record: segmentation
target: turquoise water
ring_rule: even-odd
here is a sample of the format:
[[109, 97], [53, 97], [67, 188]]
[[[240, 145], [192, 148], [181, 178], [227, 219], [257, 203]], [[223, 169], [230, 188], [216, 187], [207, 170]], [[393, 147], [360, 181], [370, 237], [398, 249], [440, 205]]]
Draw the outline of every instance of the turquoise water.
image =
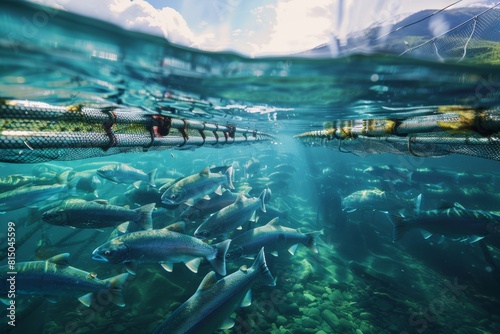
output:
[[[276, 135], [277, 141], [244, 146], [146, 152], [72, 161], [55, 161], [50, 164], [96, 176], [100, 184], [90, 191], [80, 191], [76, 197], [87, 200], [102, 199], [116, 205], [137, 208], [146, 195], [124, 195], [134, 188], [129, 184], [117, 184], [98, 177], [95, 170], [105, 164], [122, 162], [146, 172], [157, 168], [158, 188], [167, 182], [197, 173], [207, 166], [226, 166], [235, 162], [235, 191], [257, 197], [265, 187], [272, 190], [267, 213], [259, 212], [259, 220], [243, 229], [263, 225], [279, 215], [281, 225], [307, 232], [323, 230], [316, 255], [300, 244], [294, 256], [282, 250], [277, 257], [266, 253], [269, 268], [276, 280], [276, 286], [254, 288], [252, 306], [236, 310], [234, 327], [226, 333], [498, 333], [500, 328], [499, 235], [493, 233], [477, 243], [462, 242], [437, 235], [425, 240], [416, 229], [393, 243], [392, 226], [382, 205], [379, 210], [342, 211], [342, 199], [357, 191], [380, 189], [411, 201], [422, 193], [421, 211], [437, 209], [443, 202], [457, 202], [468, 209], [500, 212], [498, 161], [455, 155], [436, 159], [375, 154], [364, 158], [323, 147], [306, 147], [291, 137], [298, 133], [322, 129], [325, 121], [379, 117], [405, 117], [434, 114], [435, 106], [460, 105], [494, 109], [497, 105], [500, 72], [496, 66], [466, 63], [453, 64], [384, 55], [358, 55], [337, 59], [266, 58], [251, 59], [228, 53], [206, 53], [173, 46], [158, 38], [125, 31], [104, 23], [22, 3], [2, 1], [1, 28], [0, 98], [35, 101], [58, 105], [82, 105], [90, 107], [122, 106], [169, 113], [177, 117], [248, 127]], [[140, 264], [136, 276], [130, 276], [124, 288], [125, 307], [118, 307], [105, 300], [88, 309], [76, 299], [81, 296], [61, 297], [54, 304], [39, 296], [16, 295], [16, 328], [7, 325], [7, 309], [2, 309], [1, 329], [13, 333], [150, 333], [182, 303], [192, 295], [211, 267], [204, 262], [196, 275], [179, 263], [171, 274], [155, 264]], [[70, 264], [104, 279], [126, 271], [123, 266], [92, 261], [92, 251], [107, 240], [113, 229], [76, 229], [50, 225], [40, 221], [45, 205], [55, 202], [51, 199], [1, 214], [2, 225], [15, 222], [17, 242], [16, 262], [43, 260], [59, 253], [70, 253]], [[1, 164], [0, 177], [20, 175], [41, 177], [40, 168], [48, 169], [49, 182], [55, 183], [61, 172], [46, 164]], [[178, 221], [185, 207], [172, 208], [158, 203], [153, 221], [155, 229]], [[229, 274], [252, 262], [246, 258], [226, 263]], [[244, 166], [253, 158], [259, 161], [254, 173], [245, 173]], [[0, 250], [7, 248], [7, 227], [0, 232]], [[191, 235], [200, 222], [187, 224], [187, 233]], [[290, 166], [284, 174], [276, 174], [283, 164]], [[1, 265], [7, 264], [4, 254]]]

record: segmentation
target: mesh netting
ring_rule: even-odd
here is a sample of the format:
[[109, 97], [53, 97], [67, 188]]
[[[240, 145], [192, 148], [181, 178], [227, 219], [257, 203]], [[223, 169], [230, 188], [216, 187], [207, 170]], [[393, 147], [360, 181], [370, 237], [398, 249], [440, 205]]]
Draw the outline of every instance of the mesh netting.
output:
[[327, 147], [362, 156], [383, 153], [411, 155], [422, 157], [439, 157], [451, 154], [460, 154], [500, 161], [500, 120], [496, 111], [474, 111], [469, 108], [455, 107], [456, 111], [452, 112], [449, 107], [443, 108], [439, 110], [446, 110], [446, 113], [429, 116], [414, 117], [402, 120], [375, 119], [365, 120], [341, 120], [327, 124], [325, 130], [309, 132], [295, 136], [307, 145]]
[[177, 119], [157, 114], [147, 114], [138, 110], [96, 109], [78, 106], [66, 107], [53, 106], [41, 103], [16, 101], [0, 101], [1, 120], [0, 127], [0, 162], [35, 163], [54, 160], [73, 160], [132, 152], [140, 152], [148, 150], [195, 148], [201, 146], [220, 147], [227, 144], [239, 144], [272, 140], [273, 136], [253, 130], [237, 128], [231, 125], [222, 125], [182, 119]]

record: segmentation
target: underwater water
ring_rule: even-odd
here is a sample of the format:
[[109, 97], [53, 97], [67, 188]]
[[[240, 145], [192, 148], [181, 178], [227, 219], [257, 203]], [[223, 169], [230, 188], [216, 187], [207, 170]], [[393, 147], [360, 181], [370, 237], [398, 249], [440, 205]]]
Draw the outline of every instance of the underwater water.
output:
[[[78, 279], [75, 273], [71, 285], [106, 279], [128, 272], [123, 263], [96, 262], [95, 250], [119, 234], [113, 227], [136, 218], [136, 209], [154, 202], [152, 226], [157, 230], [183, 220], [186, 234], [191, 236], [210, 215], [203, 205], [169, 204], [161, 196], [169, 186], [210, 166], [213, 171], [234, 168], [233, 189], [225, 189], [223, 195], [242, 193], [256, 200], [266, 188], [265, 213], [257, 200], [256, 217], [245, 217], [240, 230], [227, 231], [232, 241], [247, 231], [265, 225], [278, 216], [280, 226], [296, 229], [302, 240], [288, 243], [284, 232], [264, 248], [277, 248], [277, 252], [265, 252], [267, 266], [275, 281], [275, 286], [260, 285], [257, 279], [250, 306], [235, 309], [232, 328], [219, 330], [228, 333], [494, 333], [500, 332], [500, 217], [500, 174], [497, 161], [456, 154], [434, 159], [407, 155], [353, 155], [333, 147], [308, 147], [292, 137], [300, 133], [323, 129], [323, 124], [339, 119], [388, 118], [433, 115], [437, 106], [462, 105], [493, 110], [499, 103], [500, 72], [497, 66], [465, 62], [447, 63], [384, 55], [354, 55], [340, 59], [270, 58], [251, 59], [228, 53], [209, 53], [172, 46], [159, 38], [126, 31], [99, 21], [24, 3], [3, 1], [0, 25], [0, 99], [37, 101], [60, 106], [83, 106], [101, 108], [117, 106], [167, 114], [176, 117], [253, 129], [277, 136], [275, 140], [251, 144], [120, 154], [79, 160], [0, 165], [0, 206], [8, 202], [8, 192], [37, 186], [64, 186], [75, 180], [87, 183], [38, 198], [33, 187], [17, 206], [2, 206], [0, 237], [1, 266], [8, 265], [10, 233], [15, 230], [15, 263], [44, 260], [69, 252], [69, 265], [85, 271]], [[205, 258], [195, 273], [178, 260], [170, 273], [156, 261], [139, 258], [141, 262], [121, 285], [124, 305], [115, 305], [107, 287], [97, 289], [90, 307], [77, 300], [87, 292], [65, 290], [63, 280], [23, 286], [23, 267], [17, 267], [15, 298], [0, 296], [8, 303], [15, 299], [14, 314], [7, 304], [1, 310], [0, 330], [10, 333], [151, 333], [198, 289], [204, 277], [215, 268]], [[68, 207], [76, 201], [116, 206], [128, 210], [121, 222], [116, 215], [91, 221], [95, 225], [74, 227], [92, 213], [88, 211], [61, 218], [66, 223], [48, 222], [47, 211]], [[113, 180], [98, 171], [105, 166], [125, 164], [147, 174], [156, 169], [154, 179], [136, 172], [125, 180]], [[241, 272], [241, 266], [252, 266], [252, 258], [226, 258], [226, 274]], [[472, 217], [466, 224], [487, 224], [488, 233], [461, 225], [463, 216]], [[2, 267], [2, 294], [9, 289], [7, 267]], [[422, 217], [438, 217], [431, 222], [439, 227], [422, 225]], [[219, 197], [212, 191], [206, 194], [212, 200]], [[317, 238], [314, 248], [309, 240], [313, 234]], [[67, 268], [59, 257], [58, 265]]]

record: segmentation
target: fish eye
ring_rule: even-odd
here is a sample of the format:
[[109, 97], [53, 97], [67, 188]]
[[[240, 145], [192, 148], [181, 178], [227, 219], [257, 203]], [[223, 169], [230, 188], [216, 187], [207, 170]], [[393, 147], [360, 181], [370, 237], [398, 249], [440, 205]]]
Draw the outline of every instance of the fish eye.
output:
[[171, 195], [171, 199], [175, 199], [176, 197], [176, 195]]
[[108, 256], [112, 253], [108, 250], [106, 250], [104, 253], [105, 256]]

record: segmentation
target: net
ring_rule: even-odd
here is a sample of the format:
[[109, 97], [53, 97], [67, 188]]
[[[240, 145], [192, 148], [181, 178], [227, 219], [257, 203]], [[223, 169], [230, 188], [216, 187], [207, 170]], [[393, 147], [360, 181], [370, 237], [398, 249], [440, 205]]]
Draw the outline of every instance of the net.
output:
[[43, 103], [11, 100], [9, 101], [0, 101], [0, 161], [14, 163], [35, 163], [56, 160], [75, 160], [123, 153], [170, 149], [193, 149], [201, 146], [220, 147], [225, 145], [244, 144], [273, 140], [273, 136], [255, 130], [239, 128], [232, 125], [225, 125], [175, 118], [159, 114], [146, 113], [136, 109], [122, 109], [108, 108], [98, 109], [79, 106], [61, 107]]
[[411, 155], [421, 157], [440, 157], [452, 154], [460, 154], [500, 161], [500, 115], [494, 110], [475, 110], [471, 108], [456, 106], [440, 107], [435, 111], [443, 114], [414, 117], [402, 120], [388, 119], [341, 120], [325, 124], [324, 130], [303, 133], [295, 136], [305, 144], [311, 146], [318, 146], [334, 148], [342, 152], [351, 153], [362, 156], [385, 153]]

